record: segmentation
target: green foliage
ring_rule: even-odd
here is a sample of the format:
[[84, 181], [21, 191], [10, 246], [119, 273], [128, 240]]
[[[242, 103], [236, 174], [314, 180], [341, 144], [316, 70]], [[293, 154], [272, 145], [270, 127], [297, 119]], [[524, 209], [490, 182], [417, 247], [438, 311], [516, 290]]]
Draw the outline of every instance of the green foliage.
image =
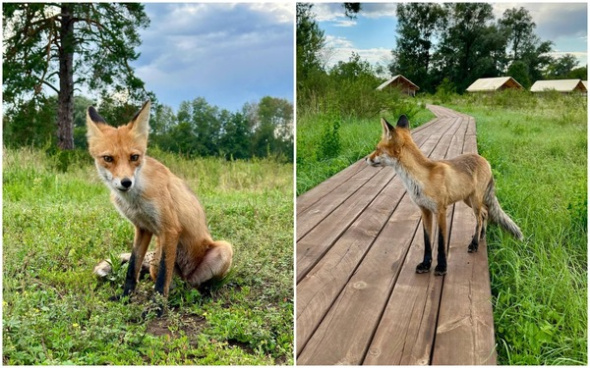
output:
[[318, 154], [318, 158], [322, 160], [335, 157], [340, 152], [341, 146], [339, 134], [340, 123], [339, 121], [335, 121], [332, 126], [326, 125], [322, 134]]
[[213, 238], [230, 240], [235, 250], [232, 272], [221, 284], [211, 284], [198, 290], [191, 288], [176, 277], [168, 301], [169, 308], [163, 318], [140, 318], [154, 292], [151, 280], [141, 280], [137, 292], [127, 304], [107, 301], [109, 297], [121, 292], [127, 266], [115, 265], [111, 281], [96, 280], [91, 270], [98, 261], [128, 251], [133, 239], [133, 227], [120, 216], [109, 200], [108, 191], [87, 158], [71, 162], [66, 173], [54, 169], [54, 160], [38, 149], [5, 149], [3, 171], [4, 226], [3, 243], [3, 363], [9, 365], [83, 365], [260, 365], [293, 364], [293, 166], [269, 160], [229, 161], [219, 158], [182, 159], [173, 154], [150, 148], [151, 155], [162, 161], [174, 172], [185, 179], [198, 195], [205, 209]]
[[48, 89], [58, 94], [57, 118], [55, 126], [57, 130], [57, 144], [64, 149], [72, 149], [74, 144], [73, 116], [74, 86], [84, 85], [94, 92], [101, 93], [105, 96], [124, 92], [129, 95], [131, 100], [144, 100], [146, 95], [142, 81], [136, 76], [129, 63], [140, 56], [134, 50], [140, 43], [138, 29], [147, 27], [149, 20], [141, 3], [13, 3], [3, 6], [3, 30], [5, 54], [3, 61], [3, 102], [18, 110], [26, 108], [29, 100], [43, 99]]
[[296, 3], [296, 41], [297, 79], [298, 83], [307, 79], [313, 73], [321, 69], [320, 52], [324, 45], [325, 41], [324, 32], [320, 30], [311, 11], [313, 4], [309, 3]]
[[398, 20], [396, 43], [396, 49], [392, 52], [395, 58], [389, 69], [392, 75], [402, 74], [426, 91], [433, 92], [432, 77], [429, 73], [432, 66], [432, 58], [434, 51], [433, 39], [436, 32], [440, 31], [446, 22], [445, 10], [440, 4], [430, 3], [399, 3], [396, 8]]
[[529, 76], [530, 72], [529, 71], [528, 66], [525, 62], [518, 60], [511, 63], [506, 74], [514, 79], [522, 85], [525, 90], [529, 90], [532, 84]]
[[542, 78], [542, 72], [552, 60], [548, 53], [552, 50], [552, 42], [542, 41], [535, 33], [535, 24], [526, 8], [508, 8], [496, 23], [491, 5], [486, 3], [468, 3], [430, 4], [411, 3], [397, 5], [398, 21], [396, 47], [392, 52], [394, 60], [390, 67], [391, 74], [402, 74], [420, 86], [422, 92], [434, 93], [443, 81], [448, 80], [454, 85], [458, 93], [463, 93], [468, 86], [479, 78], [504, 76], [509, 65], [508, 73], [526, 87], [530, 86], [532, 82]]
[[55, 143], [56, 137], [55, 132], [56, 122], [57, 100], [53, 97], [46, 98], [42, 96], [36, 96], [38, 97], [18, 104], [17, 109], [13, 105], [4, 111], [3, 120], [3, 142], [6, 147], [18, 147], [22, 145], [28, 145], [36, 147], [42, 147], [49, 143]]
[[[579, 63], [577, 59], [574, 55], [570, 54], [566, 54], [552, 61], [547, 68], [545, 77], [548, 79], [567, 79], [570, 74]], [[582, 79], [586, 80], [587, 78], [585, 75]]]
[[[378, 117], [360, 119], [351, 117], [339, 116], [333, 112], [324, 114], [310, 114], [298, 116], [297, 127], [297, 195], [302, 194], [370, 153], [380, 139], [381, 129]], [[397, 110], [383, 112], [383, 116], [394, 121], [402, 114], [406, 114], [410, 120], [412, 129], [432, 119], [434, 115], [412, 99], [407, 99], [414, 104], [408, 110], [402, 110], [403, 104]]]

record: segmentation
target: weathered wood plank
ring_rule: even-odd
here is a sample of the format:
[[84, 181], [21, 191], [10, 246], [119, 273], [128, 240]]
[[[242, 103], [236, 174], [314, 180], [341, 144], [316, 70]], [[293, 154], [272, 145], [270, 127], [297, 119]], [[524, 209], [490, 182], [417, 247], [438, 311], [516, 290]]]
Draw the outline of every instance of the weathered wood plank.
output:
[[390, 170], [382, 170], [358, 191], [350, 197], [305, 236], [297, 242], [296, 254], [297, 262], [297, 281], [300, 281], [318, 261], [330, 248], [333, 244], [343, 233], [357, 218], [394, 177], [394, 172]]
[[[359, 263], [396, 208], [403, 194], [396, 186], [388, 186], [350, 227], [346, 231], [331, 248], [329, 256], [324, 256], [319, 262], [301, 281], [297, 286], [296, 332], [297, 348], [298, 353], [302, 350], [333, 303], [350, 278]], [[401, 180], [397, 177], [393, 179], [401, 185]]]
[[357, 365], [362, 362], [367, 344], [371, 337], [374, 327], [379, 320], [386, 300], [398, 274], [409, 246], [415, 234], [420, 217], [420, 211], [413, 205], [409, 196], [405, 195], [385, 227], [358, 268], [340, 296], [336, 301], [298, 358], [298, 365]]
[[327, 216], [373, 177], [378, 174], [380, 170], [369, 170], [363, 169], [349, 179], [346, 184], [339, 187], [338, 190], [334, 191], [328, 196], [323, 197], [297, 217], [297, 227], [296, 232], [298, 241], [316, 226]]
[[315, 187], [297, 197], [297, 202], [296, 206], [298, 215], [313, 205], [318, 201], [347, 181], [348, 179], [357, 174], [367, 166], [360, 160], [319, 184]]
[[440, 306], [435, 341], [432, 358], [432, 365], [492, 365], [496, 363], [493, 321], [486, 246], [485, 241], [481, 241], [478, 253], [467, 253], [467, 247], [475, 230], [475, 219], [470, 208], [463, 203], [457, 203], [453, 220], [448, 261], [448, 268], [452, 271], [446, 274]]

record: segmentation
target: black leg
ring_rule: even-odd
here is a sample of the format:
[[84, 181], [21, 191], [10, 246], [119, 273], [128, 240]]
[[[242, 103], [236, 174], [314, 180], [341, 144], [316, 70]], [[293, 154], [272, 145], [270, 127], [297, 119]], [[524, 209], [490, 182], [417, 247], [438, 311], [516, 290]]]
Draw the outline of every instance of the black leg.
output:
[[164, 288], [166, 280], [167, 267], [166, 262], [166, 252], [162, 251], [159, 266], [157, 277], [155, 285], [155, 291], [163, 295], [164, 293]]
[[432, 258], [432, 251], [430, 238], [425, 225], [423, 226], [424, 238], [424, 257], [423, 262], [419, 264], [416, 268], [416, 273], [425, 273], [429, 272], [431, 266]]
[[479, 238], [477, 233], [477, 231], [468, 247], [468, 251], [469, 253], [473, 253], [478, 251], [479, 242]]
[[438, 246], [437, 261], [437, 265], [435, 269], [435, 275], [439, 276], [446, 274], [447, 270], [447, 265], [445, 251], [446, 253], [446, 244], [448, 237], [447, 233], [446, 216], [446, 208], [439, 208], [437, 215], [438, 231]]

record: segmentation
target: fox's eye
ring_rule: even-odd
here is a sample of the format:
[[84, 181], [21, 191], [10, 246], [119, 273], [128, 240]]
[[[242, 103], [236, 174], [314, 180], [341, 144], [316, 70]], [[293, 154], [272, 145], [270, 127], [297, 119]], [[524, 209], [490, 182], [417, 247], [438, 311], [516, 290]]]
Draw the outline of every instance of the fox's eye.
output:
[[113, 157], [111, 156], [106, 155], [104, 156], [103, 157], [104, 161], [108, 163], [110, 163], [114, 161]]
[[130, 160], [133, 161], [137, 161], [139, 159], [139, 155], [137, 154], [133, 154], [135, 155], [131, 155]]

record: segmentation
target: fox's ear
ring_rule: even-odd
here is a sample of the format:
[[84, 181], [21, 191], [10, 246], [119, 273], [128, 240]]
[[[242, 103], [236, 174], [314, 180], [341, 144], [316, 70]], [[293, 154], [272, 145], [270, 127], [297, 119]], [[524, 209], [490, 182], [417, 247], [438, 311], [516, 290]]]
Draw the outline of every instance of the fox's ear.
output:
[[106, 124], [105, 119], [101, 117], [93, 106], [90, 106], [87, 110], [86, 118], [87, 132], [87, 137], [89, 138], [102, 136], [102, 132], [97, 124]]
[[408, 129], [409, 127], [409, 121], [406, 115], [401, 115], [396, 125], [398, 127]]
[[384, 118], [381, 118], [381, 121], [383, 129], [383, 137], [391, 138], [391, 134], [394, 130], [394, 127]]
[[135, 115], [131, 121], [132, 129], [136, 134], [138, 136], [147, 139], [149, 132], [149, 126], [150, 110], [151, 104], [150, 100], [144, 101], [144, 103], [138, 113]]

